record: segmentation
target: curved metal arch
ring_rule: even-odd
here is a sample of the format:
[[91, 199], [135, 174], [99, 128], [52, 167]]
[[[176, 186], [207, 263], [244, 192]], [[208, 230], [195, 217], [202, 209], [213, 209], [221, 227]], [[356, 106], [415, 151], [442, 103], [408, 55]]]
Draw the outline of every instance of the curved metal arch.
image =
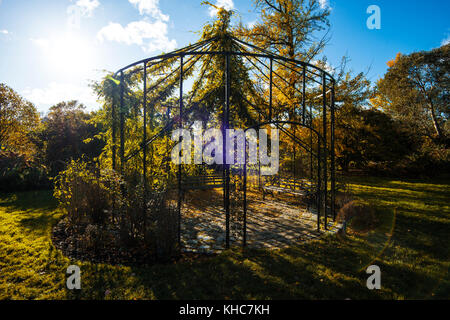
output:
[[294, 59], [283, 57], [278, 55], [274, 55], [274, 54], [268, 51], [246, 42], [236, 38], [237, 37], [231, 37], [231, 38], [240, 43], [251, 47], [254, 49], [258, 50], [265, 53], [270, 56], [279, 58], [284, 61], [302, 65], [303, 66], [310, 67], [319, 71], [320, 72], [325, 73], [333, 82], [334, 83], [335, 81], [333, 76], [324, 70], [323, 70], [317, 66], [311, 64], [306, 62]]
[[[319, 138], [324, 144], [324, 139], [322, 135], [316, 130], [313, 128], [309, 126], [296, 121], [275, 120], [274, 121], [270, 121], [259, 123], [245, 129], [244, 132], [251, 129], [255, 129], [265, 125], [276, 124], [285, 124], [298, 125], [302, 127], [307, 129], [316, 134], [317, 138]], [[301, 144], [291, 138], [296, 143], [301, 146]], [[307, 152], [311, 152], [312, 154], [312, 150], [306, 150]], [[317, 158], [317, 155], [314, 156]]]
[[[244, 101], [252, 107], [259, 115], [264, 115], [262, 116], [266, 117], [261, 110], [248, 100], [249, 99], [244, 98]], [[308, 149], [298, 142], [297, 142], [303, 149], [309, 153], [313, 152], [312, 151]], [[312, 129], [312, 127], [308, 126], [302, 124], [301, 126], [306, 128], [308, 129]], [[284, 131], [284, 133], [288, 134], [285, 129], [282, 129], [281, 127], [277, 127]], [[280, 107], [286, 107], [286, 105], [280, 105], [282, 106], [277, 106]], [[294, 135], [294, 139], [291, 138], [293, 137], [289, 137], [292, 139], [290, 140], [295, 140], [295, 136]], [[299, 139], [302, 143], [304, 141], [300, 139]], [[254, 125], [253, 127], [257, 126], [258, 125]]]
[[251, 47], [264, 53], [258, 53], [235, 51], [184, 51], [194, 48], [200, 48], [218, 39], [218, 37], [214, 37], [192, 45], [184, 47], [172, 52], [148, 58], [142, 59], [126, 66], [118, 70], [114, 73], [114, 78], [121, 72], [123, 72], [135, 66], [160, 59], [161, 60], [189, 55], [204, 55], [211, 54], [249, 56], [279, 60], [314, 69], [328, 77], [330, 81], [334, 84], [335, 80], [331, 74], [317, 66], [310, 63], [274, 54], [250, 44], [238, 39], [234, 37], [229, 38], [237, 42]]
[[121, 72], [144, 63], [148, 63], [148, 62], [160, 59], [162, 60], [178, 56], [186, 52], [182, 50], [185, 50], [200, 47], [209, 43], [215, 40], [219, 37], [213, 37], [213, 38], [199, 42], [195, 44], [181, 48], [179, 49], [166, 54], [162, 54], [157, 56], [152, 57], [139, 60], [120, 69], [114, 73], [115, 76]]
[[[202, 55], [234, 55], [238, 56], [251, 57], [266, 58], [271, 59], [275, 61], [279, 60], [289, 62], [303, 66], [313, 68], [320, 71], [322, 75], [325, 75], [334, 85], [335, 79], [329, 73], [315, 66], [308, 63], [297, 60], [274, 55], [259, 54], [255, 53], [250, 53], [234, 51], [187, 51], [189, 52], [175, 53], [170, 53], [163, 55], [144, 59], [129, 65], [125, 67], [120, 69], [114, 73], [114, 77], [117, 77], [117, 75], [133, 67], [159, 59], [163, 60], [177, 57], [179, 58], [187, 56]], [[316, 74], [317, 77], [321, 76]], [[135, 71], [131, 71], [134, 73]]]

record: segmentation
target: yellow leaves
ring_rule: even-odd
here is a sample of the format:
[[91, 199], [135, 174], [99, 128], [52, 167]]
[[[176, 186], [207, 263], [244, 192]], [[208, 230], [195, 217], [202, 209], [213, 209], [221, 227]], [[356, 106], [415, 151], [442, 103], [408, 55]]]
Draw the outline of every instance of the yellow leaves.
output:
[[120, 81], [114, 78], [110, 75], [109, 75], [105, 77], [106, 79], [110, 80], [116, 84], [116, 85], [120, 85]]
[[390, 105], [389, 101], [384, 97], [381, 95], [377, 95], [372, 98], [369, 99], [369, 102], [372, 107], [377, 110], [383, 109], [381, 110], [383, 110]]
[[391, 68], [398, 62], [402, 55], [400, 52], [396, 55], [395, 59], [391, 60], [387, 62], [388, 67]]
[[11, 88], [3, 84], [0, 84], [0, 145], [7, 145], [8, 149], [25, 153], [34, 153], [29, 151], [34, 148], [28, 136], [29, 132], [38, 126], [39, 120], [39, 115], [34, 105], [24, 99]]

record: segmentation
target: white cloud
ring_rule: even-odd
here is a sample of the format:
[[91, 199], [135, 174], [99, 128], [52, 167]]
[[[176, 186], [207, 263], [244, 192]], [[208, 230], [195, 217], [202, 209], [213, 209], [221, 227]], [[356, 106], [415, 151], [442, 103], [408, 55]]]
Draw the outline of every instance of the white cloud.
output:
[[0, 30], [0, 34], [5, 34], [5, 35], [9, 34], [9, 31], [5, 29], [1, 29], [3, 30]]
[[[223, 8], [227, 10], [231, 10], [234, 9], [234, 5], [233, 0], [216, 0], [215, 6], [221, 8]], [[210, 7], [209, 10], [209, 15], [212, 17], [216, 15], [217, 15], [217, 9]]]
[[129, 2], [137, 7], [141, 15], [147, 14], [158, 20], [165, 21], [166, 23], [169, 19], [169, 16], [162, 13], [159, 7], [159, 0], [129, 0]]
[[135, 21], [130, 23], [124, 27], [120, 24], [111, 22], [100, 30], [97, 35], [98, 39], [101, 41], [107, 40], [122, 43], [129, 45], [135, 44], [140, 46], [146, 52], [151, 52], [156, 50], [165, 51], [170, 51], [177, 47], [176, 39], [169, 40], [167, 36], [167, 24], [161, 21], [157, 21], [153, 23], [141, 20], [143, 21]]
[[125, 27], [118, 23], [111, 22], [97, 33], [97, 38], [102, 42], [106, 40], [131, 45], [139, 45], [143, 51], [148, 53], [154, 51], [170, 51], [176, 48], [177, 44], [175, 39], [168, 39], [168, 22], [170, 17], [162, 13], [159, 7], [159, 0], [129, 0], [129, 2], [137, 7], [141, 15], [148, 15], [152, 17], [146, 16], [143, 20], [130, 22]]
[[329, 5], [328, 0], [319, 0], [320, 6], [323, 10], [324, 9], [329, 8]]
[[442, 46], [446, 45], [450, 43], [450, 34], [448, 34], [446, 38], [442, 40], [441, 45]]
[[46, 112], [52, 106], [62, 101], [77, 100], [85, 105], [89, 111], [98, 108], [97, 98], [91, 88], [86, 85], [67, 83], [61, 83], [51, 82], [46, 88], [28, 88], [23, 91], [22, 94], [25, 98], [35, 104], [40, 112]]
[[93, 13], [93, 12], [100, 4], [98, 0], [79, 0], [76, 2], [76, 6], [78, 6], [81, 10], [82, 15], [84, 16], [91, 17]]
[[77, 0], [74, 5], [70, 5], [67, 9], [68, 19], [68, 23], [69, 27], [76, 28], [80, 28], [80, 21], [82, 17], [92, 17], [94, 11], [101, 3], [97, 0]]

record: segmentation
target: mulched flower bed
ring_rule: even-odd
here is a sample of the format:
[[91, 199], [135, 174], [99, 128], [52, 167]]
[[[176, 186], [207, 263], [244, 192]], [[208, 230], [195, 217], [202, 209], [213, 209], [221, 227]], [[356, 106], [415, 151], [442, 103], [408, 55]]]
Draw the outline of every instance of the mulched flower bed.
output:
[[63, 218], [53, 229], [52, 236], [52, 241], [55, 247], [63, 252], [64, 255], [72, 260], [76, 260], [87, 261], [95, 263], [103, 263], [115, 265], [136, 266], [141, 266], [150, 265], [158, 263], [178, 263], [188, 261], [196, 261], [211, 257], [213, 254], [187, 252], [182, 252], [178, 255], [169, 259], [163, 260], [157, 260], [151, 249], [134, 246], [125, 247], [119, 244], [119, 240], [120, 236], [117, 231], [111, 230], [102, 230], [103, 237], [102, 241], [94, 242], [90, 240], [86, 232], [87, 228], [95, 229], [92, 225], [75, 228], [68, 226], [67, 219]]

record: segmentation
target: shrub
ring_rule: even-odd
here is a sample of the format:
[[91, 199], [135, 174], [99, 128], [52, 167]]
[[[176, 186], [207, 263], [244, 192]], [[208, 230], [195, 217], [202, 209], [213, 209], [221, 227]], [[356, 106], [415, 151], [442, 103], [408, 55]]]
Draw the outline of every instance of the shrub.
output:
[[169, 203], [166, 192], [147, 192], [145, 209], [143, 195], [144, 186], [140, 184], [125, 183], [117, 173], [111, 170], [101, 170], [94, 166], [81, 161], [72, 161], [65, 171], [61, 172], [55, 179], [55, 196], [59, 201], [61, 206], [67, 214], [67, 226], [75, 233], [81, 235], [82, 247], [96, 251], [100, 248], [110, 247], [112, 251], [110, 255], [116, 255], [120, 252], [129, 257], [132, 261], [154, 259], [164, 260], [175, 256], [178, 251], [177, 241], [178, 229], [178, 212]]
[[29, 159], [23, 154], [15, 152], [2, 150], [0, 153], [0, 191], [7, 192], [22, 191], [46, 188], [50, 186], [45, 167]]
[[102, 240], [101, 233], [99, 226], [91, 224], [88, 224], [85, 229], [84, 235], [85, 235], [84, 241], [87, 248], [91, 248], [95, 250], [97, 250], [100, 248]]
[[338, 214], [337, 218], [339, 222], [344, 223], [344, 230], [348, 225], [354, 232], [366, 232], [372, 229], [376, 226], [377, 221], [374, 209], [370, 207], [359, 201], [354, 200], [345, 204], [340, 210]]
[[146, 239], [147, 243], [154, 244], [153, 247], [157, 259], [162, 260], [166, 260], [177, 255], [178, 253], [178, 212], [174, 206], [169, 204], [169, 202], [166, 197], [166, 193], [157, 193], [151, 195], [148, 202], [149, 212], [149, 225], [146, 229]]
[[55, 188], [54, 195], [59, 201], [60, 205], [66, 212], [70, 223], [76, 225], [93, 223], [94, 224], [102, 224], [114, 218], [112, 210], [116, 203], [120, 201], [120, 187], [122, 183], [119, 175], [111, 170], [101, 170], [80, 160], [69, 162], [66, 170], [60, 173], [55, 179]]
[[353, 196], [350, 192], [346, 191], [341, 192], [339, 191], [337, 192], [336, 193], [336, 204], [337, 208], [341, 208], [345, 206], [348, 203], [352, 201], [353, 201]]
[[343, 207], [348, 203], [354, 200], [353, 194], [351, 192], [350, 186], [347, 182], [342, 180], [343, 179], [339, 179], [337, 182], [337, 188], [336, 197], [335, 202], [338, 210]]

